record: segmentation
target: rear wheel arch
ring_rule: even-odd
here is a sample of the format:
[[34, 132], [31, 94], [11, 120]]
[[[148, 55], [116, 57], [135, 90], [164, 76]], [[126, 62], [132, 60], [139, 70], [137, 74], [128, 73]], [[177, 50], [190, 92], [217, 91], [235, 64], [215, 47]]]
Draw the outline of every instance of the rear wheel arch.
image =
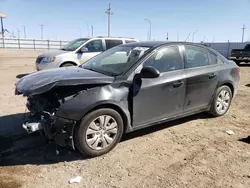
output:
[[219, 86], [228, 86], [230, 89], [232, 93], [232, 96], [234, 96], [234, 87], [232, 83], [230, 82], [226, 82], [221, 85]]

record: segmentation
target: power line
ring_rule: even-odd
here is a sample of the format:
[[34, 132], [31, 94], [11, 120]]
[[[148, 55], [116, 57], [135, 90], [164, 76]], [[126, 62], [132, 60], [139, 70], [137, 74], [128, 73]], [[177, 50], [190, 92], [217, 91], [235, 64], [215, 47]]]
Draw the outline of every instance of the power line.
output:
[[109, 2], [109, 7], [105, 13], [108, 14], [108, 36], [110, 36], [111, 23], [110, 22], [110, 16], [114, 13], [112, 12], [111, 11], [110, 3]]
[[242, 44], [244, 41], [244, 33], [247, 28], [246, 29], [245, 24], [243, 24], [243, 28], [241, 28], [242, 30]]

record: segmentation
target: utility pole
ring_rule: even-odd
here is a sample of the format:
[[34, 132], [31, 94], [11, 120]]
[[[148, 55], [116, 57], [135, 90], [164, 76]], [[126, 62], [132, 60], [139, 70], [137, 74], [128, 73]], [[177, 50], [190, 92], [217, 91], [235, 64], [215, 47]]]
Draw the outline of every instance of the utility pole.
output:
[[93, 30], [93, 25], [91, 25], [91, 34], [93, 38], [94, 28]]
[[149, 19], [145, 19], [145, 22], [146, 20], [149, 24], [149, 37], [148, 37], [150, 41], [151, 39], [151, 21]]
[[241, 28], [242, 30], [242, 44], [244, 41], [244, 33], [246, 28], [244, 23], [243, 25], [243, 28]]
[[26, 28], [23, 24], [23, 26], [24, 38], [26, 38]]
[[17, 27], [17, 37], [20, 38], [20, 31]]
[[41, 30], [41, 39], [43, 39], [43, 29], [44, 25], [42, 24], [40, 24]]
[[109, 2], [109, 7], [105, 13], [108, 14], [108, 36], [110, 36], [110, 30], [111, 26], [109, 25], [111, 25], [110, 21], [110, 17], [113, 13], [112, 14], [110, 4]]
[[194, 41], [194, 36], [198, 31], [197, 29], [194, 33], [193, 31], [192, 40], [193, 43]]

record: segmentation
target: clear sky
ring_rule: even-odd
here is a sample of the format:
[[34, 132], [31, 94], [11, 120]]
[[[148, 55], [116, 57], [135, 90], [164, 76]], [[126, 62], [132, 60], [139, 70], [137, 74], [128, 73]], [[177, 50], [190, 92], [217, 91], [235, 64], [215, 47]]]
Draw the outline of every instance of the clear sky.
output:
[[[198, 42], [205, 40], [211, 42], [214, 38], [217, 43], [219, 41], [224, 42], [228, 40], [233, 41], [241, 41], [242, 31], [241, 29], [244, 23], [247, 28], [245, 31], [245, 40], [250, 40], [250, 0], [0, 0], [0, 12], [5, 13], [8, 17], [4, 21], [4, 27], [17, 35], [17, 27], [21, 31], [19, 36], [23, 36], [23, 25], [25, 25], [28, 38], [40, 38], [40, 28], [39, 24], [44, 24], [44, 38], [49, 39], [57, 39], [68, 40], [88, 35], [87, 25], [89, 25], [89, 35], [91, 35], [91, 25], [94, 25], [94, 35], [107, 35], [107, 14], [105, 14], [109, 2], [114, 13], [111, 17], [111, 36], [123, 36], [134, 37], [142, 40], [146, 40], [149, 29], [149, 25], [144, 19], [146, 18], [152, 21], [152, 39], [159, 40], [166, 40], [167, 31], [169, 36], [169, 41], [176, 40], [179, 33], [179, 40], [185, 40], [190, 32], [198, 31], [195, 35], [195, 41]], [[192, 33], [188, 39], [192, 42]]]

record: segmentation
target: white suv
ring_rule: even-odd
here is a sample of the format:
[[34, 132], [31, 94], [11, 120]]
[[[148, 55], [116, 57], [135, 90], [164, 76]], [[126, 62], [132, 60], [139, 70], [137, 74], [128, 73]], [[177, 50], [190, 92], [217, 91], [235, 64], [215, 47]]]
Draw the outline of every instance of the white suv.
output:
[[36, 60], [36, 69], [39, 70], [62, 67], [71, 66], [76, 66], [81, 64], [85, 62], [89, 59], [106, 50], [118, 45], [133, 42], [138, 42], [139, 40], [133, 38], [111, 37], [97, 37], [93, 38], [82, 38], [76, 39], [68, 43], [67, 45], [60, 49], [55, 51], [50, 51], [46, 53], [40, 54]]

